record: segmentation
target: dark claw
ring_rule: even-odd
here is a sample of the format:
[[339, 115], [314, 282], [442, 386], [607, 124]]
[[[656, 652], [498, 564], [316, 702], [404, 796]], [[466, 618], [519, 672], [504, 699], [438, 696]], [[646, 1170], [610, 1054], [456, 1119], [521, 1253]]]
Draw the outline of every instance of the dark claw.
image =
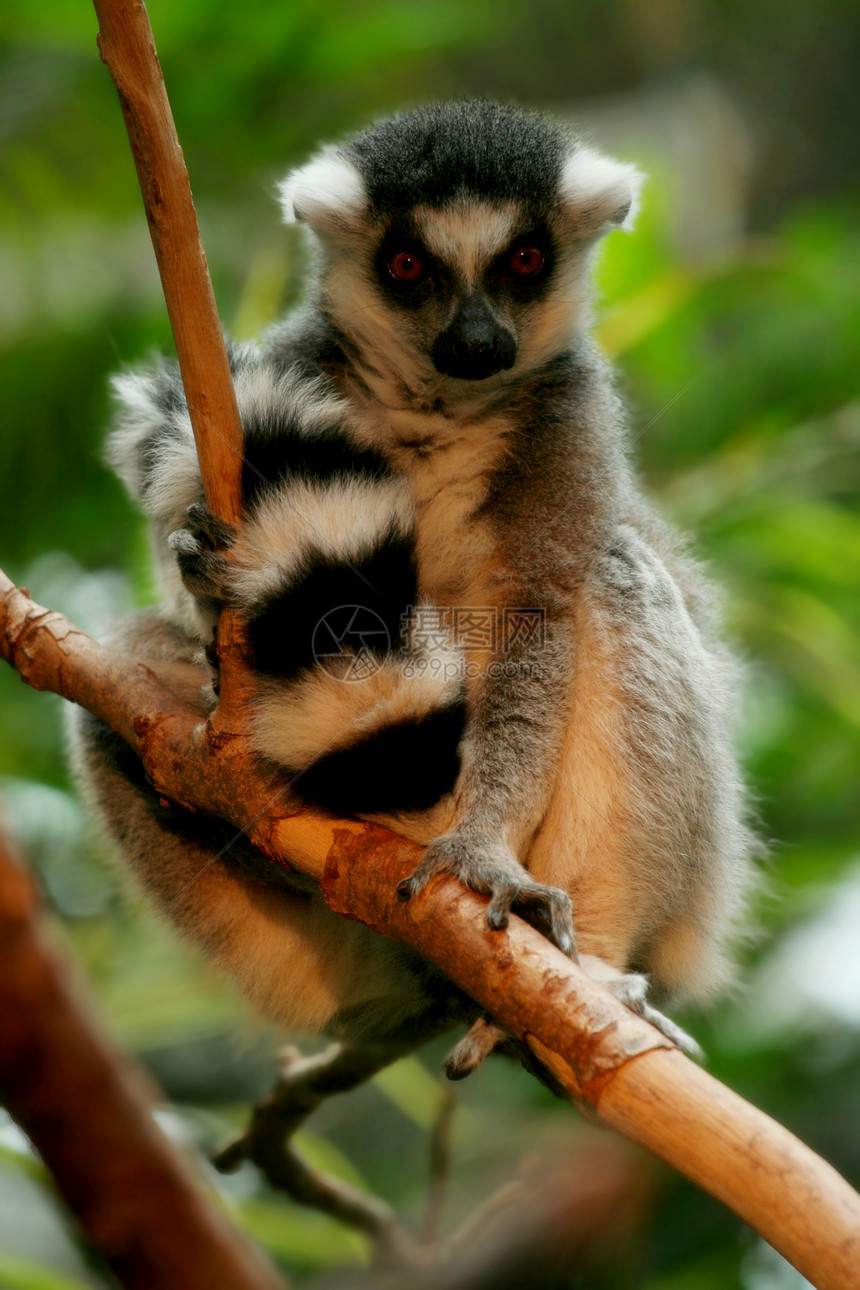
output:
[[486, 921], [491, 930], [505, 930], [509, 924], [509, 913], [513, 900], [514, 890], [505, 891], [495, 893], [487, 910]]
[[475, 1071], [495, 1048], [509, 1037], [505, 1031], [495, 1023], [485, 1014], [473, 1024], [467, 1033], [452, 1049], [445, 1060], [444, 1067], [447, 1078], [453, 1081], [462, 1080]]
[[437, 873], [446, 873], [458, 878], [467, 887], [490, 898], [486, 916], [487, 925], [494, 933], [508, 928], [512, 910], [523, 917], [567, 955], [575, 954], [569, 897], [561, 890], [535, 883], [509, 852], [493, 843], [447, 835], [430, 845], [421, 862], [413, 873], [397, 885], [397, 897], [404, 902], [418, 894]]
[[517, 895], [515, 905], [520, 913], [536, 926], [566, 955], [576, 958], [576, 951], [572, 928], [571, 902], [567, 894], [556, 888], [535, 884], [531, 886], [524, 886]]
[[424, 858], [413, 873], [398, 884], [397, 891], [398, 898], [404, 903], [419, 894], [436, 874], [442, 872], [452, 872], [445, 864], [435, 857], [429, 859], [426, 853]]
[[452, 1052], [446, 1060], [443, 1068], [447, 1079], [452, 1082], [458, 1082], [468, 1077], [477, 1067], [477, 1063], [473, 1063], [471, 1057], [457, 1052]]

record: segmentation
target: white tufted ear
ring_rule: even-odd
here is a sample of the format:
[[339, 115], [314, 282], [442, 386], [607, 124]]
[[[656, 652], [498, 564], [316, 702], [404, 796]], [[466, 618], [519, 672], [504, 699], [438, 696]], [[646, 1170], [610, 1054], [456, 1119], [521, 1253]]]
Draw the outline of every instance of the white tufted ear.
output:
[[599, 236], [615, 227], [632, 228], [638, 208], [640, 192], [645, 176], [632, 164], [622, 163], [601, 154], [588, 146], [579, 146], [569, 154], [564, 164], [560, 184], [560, 193], [563, 202], [568, 209], [578, 236]]
[[366, 208], [367, 200], [359, 171], [334, 147], [327, 147], [302, 167], [290, 173], [278, 187], [279, 197], [285, 223], [305, 222], [319, 232], [346, 230], [354, 227]]

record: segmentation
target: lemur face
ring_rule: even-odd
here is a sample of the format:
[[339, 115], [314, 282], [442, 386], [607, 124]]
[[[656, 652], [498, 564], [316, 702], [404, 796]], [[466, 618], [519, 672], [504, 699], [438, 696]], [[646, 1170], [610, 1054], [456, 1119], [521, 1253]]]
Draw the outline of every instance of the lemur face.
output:
[[441, 208], [420, 205], [390, 222], [379, 240], [374, 261], [375, 285], [387, 308], [398, 314], [416, 349], [428, 359], [437, 373], [455, 380], [482, 381], [512, 368], [553, 282], [556, 256], [553, 236], [545, 219], [512, 201], [497, 205], [462, 198]]
[[478, 383], [497, 384], [534, 370], [564, 350], [589, 320], [588, 268], [596, 242], [610, 228], [629, 223], [641, 179], [633, 167], [604, 158], [548, 119], [493, 103], [470, 101], [436, 105], [379, 122], [339, 147], [327, 149], [283, 183], [280, 195], [287, 220], [307, 222], [321, 244], [320, 290], [324, 308], [366, 366], [396, 384], [402, 398], [442, 392], [449, 397]]

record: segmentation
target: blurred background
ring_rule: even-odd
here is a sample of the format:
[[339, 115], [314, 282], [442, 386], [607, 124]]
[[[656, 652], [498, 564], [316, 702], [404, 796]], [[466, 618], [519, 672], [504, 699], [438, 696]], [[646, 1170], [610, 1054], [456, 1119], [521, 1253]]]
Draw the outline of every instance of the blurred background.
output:
[[[383, 110], [454, 94], [488, 94], [539, 106], [579, 124], [604, 148], [651, 174], [637, 231], [608, 238], [599, 270], [599, 338], [622, 374], [642, 475], [665, 511], [688, 530], [726, 592], [727, 630], [749, 662], [740, 744], [772, 858], [735, 993], [709, 1013], [686, 1016], [715, 1074], [797, 1133], [860, 1185], [860, 848], [858, 844], [860, 477], [860, 208], [857, 117], [858, 9], [850, 0], [527, 0], [180, 0], [148, 4], [225, 326], [240, 337], [256, 334], [301, 292], [302, 241], [278, 224], [272, 183], [320, 141], [352, 130]], [[96, 20], [86, 0], [4, 0], [0, 31], [0, 566], [94, 634], [110, 614], [153, 598], [143, 526], [100, 461], [108, 373], [172, 344], [116, 93], [95, 49]], [[154, 1071], [169, 1097], [163, 1122], [177, 1138], [208, 1148], [243, 1121], [247, 1104], [271, 1083], [277, 1038], [251, 1019], [232, 991], [140, 904], [92, 836], [64, 769], [61, 701], [31, 692], [6, 668], [0, 671], [0, 796], [8, 825], [25, 850], [121, 1041]], [[724, 1208], [633, 1150], [623, 1164], [647, 1202], [630, 1225], [623, 1256], [585, 1272], [537, 1273], [534, 1285], [690, 1290], [794, 1290], [807, 1284]], [[441, 1102], [441, 1046], [395, 1066], [362, 1092], [324, 1109], [300, 1137], [314, 1161], [383, 1195], [414, 1225], [428, 1198], [430, 1133]], [[550, 1141], [575, 1176], [608, 1142], [520, 1070], [496, 1060], [461, 1088], [453, 1122], [451, 1178], [443, 1231]], [[16, 1126], [0, 1118], [0, 1286], [57, 1289], [111, 1284], [74, 1240]], [[230, 1211], [300, 1284], [349, 1284], [368, 1262], [365, 1240], [276, 1196], [250, 1171], [211, 1180]]]

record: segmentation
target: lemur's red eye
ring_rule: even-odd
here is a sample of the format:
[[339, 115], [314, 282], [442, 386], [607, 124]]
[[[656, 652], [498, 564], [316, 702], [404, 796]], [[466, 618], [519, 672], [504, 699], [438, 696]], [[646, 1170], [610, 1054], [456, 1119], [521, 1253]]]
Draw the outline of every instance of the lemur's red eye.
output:
[[393, 277], [402, 282], [413, 282], [420, 278], [424, 270], [423, 262], [414, 252], [406, 251], [398, 251], [390, 260], [388, 265], [389, 271]]
[[542, 253], [536, 246], [525, 246], [517, 249], [513, 254], [510, 261], [510, 268], [516, 274], [523, 276], [535, 275], [541, 268], [545, 259]]

